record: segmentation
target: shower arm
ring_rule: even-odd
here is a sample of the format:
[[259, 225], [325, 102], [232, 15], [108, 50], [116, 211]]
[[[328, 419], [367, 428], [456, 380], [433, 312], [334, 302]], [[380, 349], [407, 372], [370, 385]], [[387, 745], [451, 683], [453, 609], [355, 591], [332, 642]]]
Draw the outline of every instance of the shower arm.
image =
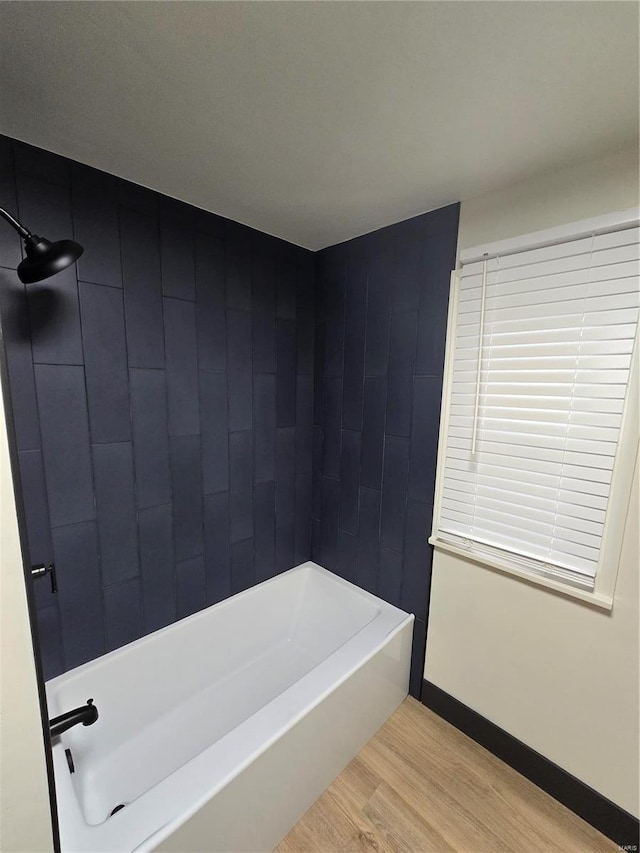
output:
[[4, 208], [0, 207], [0, 216], [6, 220], [20, 235], [24, 240], [32, 236], [32, 233], [18, 222], [15, 218], [8, 213]]
[[4, 208], [0, 207], [0, 216], [21, 236], [24, 241], [23, 259], [19, 264], [17, 268], [18, 277], [23, 284], [29, 284], [40, 281], [54, 275], [70, 266], [82, 255], [84, 250], [81, 245], [72, 240], [60, 240], [52, 242], [35, 234], [27, 229]]

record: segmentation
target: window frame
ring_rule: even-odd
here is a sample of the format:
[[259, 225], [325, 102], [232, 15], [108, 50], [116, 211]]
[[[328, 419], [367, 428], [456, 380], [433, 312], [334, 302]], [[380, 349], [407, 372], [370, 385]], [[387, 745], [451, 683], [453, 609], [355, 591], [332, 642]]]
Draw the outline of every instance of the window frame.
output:
[[635, 468], [640, 447], [640, 366], [639, 349], [640, 321], [636, 330], [617, 449], [615, 457], [598, 562], [593, 591], [585, 590], [549, 577], [526, 571], [509, 560], [508, 555], [502, 558], [479, 554], [462, 546], [440, 540], [437, 535], [443, 491], [448, 426], [451, 403], [461, 264], [481, 260], [485, 254], [491, 255], [513, 253], [551, 245], [591, 234], [595, 230], [601, 232], [616, 231], [634, 224], [640, 219], [640, 208], [627, 210], [461, 251], [458, 267], [451, 274], [439, 432], [432, 530], [428, 541], [435, 549], [463, 558], [480, 566], [505, 573], [534, 585], [558, 592], [605, 610], [612, 609]]

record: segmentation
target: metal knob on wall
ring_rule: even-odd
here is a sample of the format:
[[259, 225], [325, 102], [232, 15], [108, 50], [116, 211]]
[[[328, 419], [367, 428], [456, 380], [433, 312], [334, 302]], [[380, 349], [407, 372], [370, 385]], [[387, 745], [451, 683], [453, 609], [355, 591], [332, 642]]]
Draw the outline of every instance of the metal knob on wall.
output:
[[57, 592], [57, 582], [55, 570], [55, 566], [53, 563], [47, 566], [43, 564], [35, 565], [31, 567], [31, 576], [34, 580], [36, 579], [45, 577], [49, 574], [51, 585], [51, 593], [53, 594]]

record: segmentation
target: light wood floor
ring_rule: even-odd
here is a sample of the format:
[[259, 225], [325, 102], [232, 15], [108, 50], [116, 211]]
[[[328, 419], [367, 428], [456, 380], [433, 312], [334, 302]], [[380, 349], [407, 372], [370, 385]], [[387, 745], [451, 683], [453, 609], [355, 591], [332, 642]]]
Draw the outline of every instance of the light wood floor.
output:
[[325, 853], [359, 851], [410, 853], [457, 851], [464, 853], [534, 853], [538, 851], [616, 851], [619, 847], [498, 759], [415, 700], [409, 697], [282, 841], [275, 853]]

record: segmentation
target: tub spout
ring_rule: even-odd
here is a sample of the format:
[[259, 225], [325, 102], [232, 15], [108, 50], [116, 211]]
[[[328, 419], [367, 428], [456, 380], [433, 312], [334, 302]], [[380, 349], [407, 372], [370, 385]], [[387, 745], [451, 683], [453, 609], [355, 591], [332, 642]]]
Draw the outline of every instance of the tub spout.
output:
[[89, 726], [96, 722], [99, 716], [97, 708], [93, 704], [93, 699], [88, 699], [86, 705], [76, 708], [50, 720], [50, 733], [52, 738], [58, 736], [73, 726], [81, 723], [85, 726]]

